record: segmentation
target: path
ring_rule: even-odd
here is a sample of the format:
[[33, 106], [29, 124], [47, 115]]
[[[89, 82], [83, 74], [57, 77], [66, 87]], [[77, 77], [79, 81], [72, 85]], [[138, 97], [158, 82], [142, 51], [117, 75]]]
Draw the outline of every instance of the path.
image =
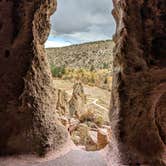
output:
[[[108, 112], [110, 111], [106, 108], [98, 104], [97, 103], [97, 102], [99, 99], [87, 97], [87, 99], [92, 100], [94, 100], [86, 105], [88, 105], [93, 104], [101, 109], [103, 109], [103, 110]], [[72, 95], [72, 90], [67, 90], [66, 93], [69, 93], [67, 94]]]
[[88, 105], [93, 104], [98, 107], [108, 112], [110, 111], [106, 108], [98, 104], [97, 103], [97, 102], [99, 99], [92, 98], [88, 98], [88, 99], [93, 100], [95, 100], [90, 103], [88, 103]]

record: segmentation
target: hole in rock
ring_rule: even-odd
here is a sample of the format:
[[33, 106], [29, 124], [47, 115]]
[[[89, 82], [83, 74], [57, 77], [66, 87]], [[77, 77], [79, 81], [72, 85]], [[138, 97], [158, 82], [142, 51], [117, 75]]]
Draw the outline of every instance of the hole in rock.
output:
[[8, 58], [10, 55], [10, 51], [9, 50], [5, 50], [5, 58]]
[[3, 24], [0, 20], [0, 31], [2, 29], [3, 25]]
[[62, 0], [58, 0], [57, 10], [51, 19], [52, 26], [50, 35], [45, 44], [47, 54], [57, 95], [56, 104], [57, 113], [62, 123], [68, 130], [74, 143], [81, 148], [88, 151], [96, 151], [104, 148], [108, 144], [111, 139], [110, 123], [108, 114], [109, 112], [110, 94], [112, 82], [112, 72], [113, 50], [114, 44], [112, 40], [112, 36], [115, 30], [115, 24], [111, 13], [113, 6], [112, 2], [108, 0], [103, 1], [99, 0], [68, 0], [70, 1]]

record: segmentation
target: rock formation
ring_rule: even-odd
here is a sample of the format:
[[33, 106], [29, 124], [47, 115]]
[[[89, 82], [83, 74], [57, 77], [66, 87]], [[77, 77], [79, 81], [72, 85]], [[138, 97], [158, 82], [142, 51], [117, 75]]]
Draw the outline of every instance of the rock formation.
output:
[[60, 89], [57, 89], [56, 92], [55, 101], [56, 99], [56, 106], [57, 112], [60, 116], [64, 116], [69, 117], [69, 109], [68, 98], [68, 94], [64, 91]]
[[55, 11], [56, 5], [55, 0], [41, 0], [43, 1], [36, 0], [32, 1], [28, 0], [19, 0], [21, 1], [14, 0], [10, 1], [6, 0], [1, 0], [0, 3], [0, 154], [19, 153], [31, 153], [36, 152], [41, 155], [45, 154], [48, 151], [60, 148], [67, 139], [67, 132], [58, 120], [55, 112], [56, 108], [55, 102], [53, 97], [54, 93], [52, 84], [52, 80], [45, 54], [44, 45], [50, 30], [50, 15]]
[[69, 110], [72, 117], [76, 117], [79, 118], [84, 111], [85, 113], [86, 107], [85, 108], [86, 100], [86, 95], [84, 94], [84, 90], [82, 85], [83, 84], [79, 82], [75, 84], [73, 88], [73, 92], [71, 100], [69, 102]]
[[166, 139], [166, 82], [166, 65], [165, 61], [166, 49], [166, 39], [165, 22], [166, 4], [164, 0], [142, 0], [138, 1], [132, 0], [128, 0], [124, 1], [120, 0], [114, 0], [114, 7], [113, 14], [116, 20], [117, 26], [116, 34], [114, 37], [114, 41], [116, 44], [113, 60], [114, 64], [114, 71], [112, 101], [112, 108], [110, 114], [111, 121], [117, 124], [112, 127], [119, 144], [118, 147], [122, 157], [121, 158], [122, 162], [127, 163], [131, 163], [145, 161], [155, 166], [165, 165], [163, 162], [164, 157], [162, 157], [166, 149], [165, 137]]

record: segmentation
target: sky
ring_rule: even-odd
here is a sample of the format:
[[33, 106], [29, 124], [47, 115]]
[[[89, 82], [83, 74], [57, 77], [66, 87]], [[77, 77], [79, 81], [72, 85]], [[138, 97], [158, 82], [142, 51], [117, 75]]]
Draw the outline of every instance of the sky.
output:
[[51, 31], [48, 39], [46, 43], [45, 42], [45, 47], [61, 47], [70, 45], [75, 44], [85, 43], [88, 42], [101, 40], [112, 39], [112, 35], [114, 34], [115, 30], [115, 22], [112, 16], [111, 12], [113, 8], [112, 0], [57, 0], [58, 4], [56, 12], [51, 16]]

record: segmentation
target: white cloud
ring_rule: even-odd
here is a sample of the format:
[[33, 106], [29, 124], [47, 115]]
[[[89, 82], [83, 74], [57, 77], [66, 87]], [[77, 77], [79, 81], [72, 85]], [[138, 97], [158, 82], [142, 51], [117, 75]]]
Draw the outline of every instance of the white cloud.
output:
[[51, 35], [54, 35], [60, 37], [64, 37], [64, 35], [66, 39], [70, 41], [70, 38], [76, 39], [79, 41], [84, 41], [86, 42], [96, 40], [101, 40], [110, 39], [114, 33], [115, 31], [115, 23], [111, 13], [112, 7], [113, 9], [112, 0], [58, 0], [58, 5], [57, 10], [51, 19], [52, 26]]
[[78, 32], [71, 34], [65, 35], [67, 36], [63, 35], [67, 38], [70, 38], [78, 41], [79, 39], [80, 43], [81, 43], [100, 40], [105, 40], [110, 39], [112, 38], [110, 34], [110, 37], [104, 34], [98, 34], [100, 33], [93, 31], [95, 32], [91, 32], [91, 31], [89, 32]]
[[58, 47], [62, 47], [71, 45], [72, 44], [68, 42], [64, 42], [52, 41], [47, 40], [45, 44], [45, 48], [51, 48]]

